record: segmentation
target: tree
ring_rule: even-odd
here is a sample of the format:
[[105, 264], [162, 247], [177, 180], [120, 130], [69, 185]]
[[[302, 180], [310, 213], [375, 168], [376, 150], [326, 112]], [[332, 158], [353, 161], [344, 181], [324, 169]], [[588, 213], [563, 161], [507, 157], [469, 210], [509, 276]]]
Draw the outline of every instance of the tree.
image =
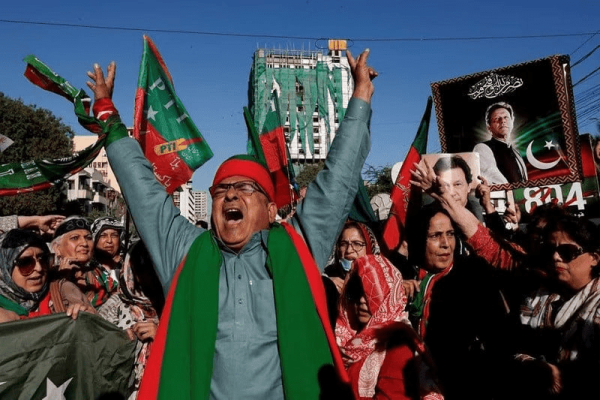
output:
[[296, 175], [295, 179], [299, 187], [308, 186], [308, 184], [314, 180], [319, 172], [324, 168], [324, 162], [320, 162], [313, 164], [305, 164], [300, 172]]
[[[74, 135], [73, 129], [63, 123], [60, 118], [53, 115], [49, 110], [38, 108], [34, 105], [25, 105], [22, 100], [11, 99], [0, 92], [0, 133], [10, 138], [14, 143], [0, 155], [0, 164], [38, 159], [55, 159], [72, 155], [72, 139]], [[9, 215], [13, 214], [26, 215], [46, 214], [56, 212], [64, 199], [61, 196], [61, 188], [56, 186], [47, 190], [12, 196], [0, 197], [0, 215]]]
[[376, 194], [383, 193], [390, 193], [393, 186], [393, 182], [391, 176], [391, 166], [375, 167], [367, 164], [366, 169], [363, 173], [364, 176], [369, 183], [366, 187], [369, 198], [373, 198]]

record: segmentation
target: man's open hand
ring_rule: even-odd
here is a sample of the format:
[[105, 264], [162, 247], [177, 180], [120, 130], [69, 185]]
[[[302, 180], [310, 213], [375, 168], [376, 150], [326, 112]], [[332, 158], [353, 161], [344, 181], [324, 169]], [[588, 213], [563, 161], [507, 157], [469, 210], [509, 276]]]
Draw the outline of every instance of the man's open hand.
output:
[[116, 66], [115, 62], [111, 62], [107, 68], [107, 76], [105, 77], [102, 69], [98, 63], [94, 64], [94, 72], [87, 72], [88, 77], [93, 81], [87, 81], [87, 85], [94, 93], [95, 102], [96, 101], [103, 98], [112, 98], [116, 71]]

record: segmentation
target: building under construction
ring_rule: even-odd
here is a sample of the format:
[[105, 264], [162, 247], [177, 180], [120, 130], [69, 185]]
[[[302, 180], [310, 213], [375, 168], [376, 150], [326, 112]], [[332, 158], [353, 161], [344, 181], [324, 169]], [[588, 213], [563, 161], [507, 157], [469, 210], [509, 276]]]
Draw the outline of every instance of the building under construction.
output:
[[338, 127], [343, 118], [351, 96], [353, 85], [350, 69], [346, 57], [342, 54], [346, 47], [346, 40], [329, 40], [327, 54], [320, 50], [315, 51], [271, 49], [258, 49], [255, 53], [249, 81], [249, 108], [259, 133], [264, 123], [267, 112], [273, 109], [278, 111], [280, 120], [284, 125], [284, 132], [292, 161], [297, 168], [305, 163], [319, 162], [325, 159]]

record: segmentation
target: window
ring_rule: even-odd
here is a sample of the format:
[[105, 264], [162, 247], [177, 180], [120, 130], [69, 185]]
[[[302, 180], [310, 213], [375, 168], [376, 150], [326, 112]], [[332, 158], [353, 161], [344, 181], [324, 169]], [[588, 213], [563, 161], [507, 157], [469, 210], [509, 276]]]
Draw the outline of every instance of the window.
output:
[[297, 109], [298, 112], [303, 112], [304, 110], [304, 106], [302, 105], [300, 106], [298, 106]]

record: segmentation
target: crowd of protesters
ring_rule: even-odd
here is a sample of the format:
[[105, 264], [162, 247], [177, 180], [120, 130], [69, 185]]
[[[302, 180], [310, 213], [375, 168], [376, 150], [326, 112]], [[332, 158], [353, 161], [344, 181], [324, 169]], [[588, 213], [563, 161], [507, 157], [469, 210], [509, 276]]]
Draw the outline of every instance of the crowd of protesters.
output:
[[156, 332], [164, 301], [160, 285], [146, 250], [142, 242], [138, 241], [128, 246], [123, 224], [117, 219], [109, 217], [99, 218], [91, 223], [85, 217], [51, 215], [24, 217], [11, 216], [0, 219], [3, 231], [0, 235], [0, 322], [9, 322], [63, 312], [75, 320], [82, 311], [96, 314], [126, 331], [131, 340], [138, 340], [133, 367], [130, 399], [135, 399], [151, 344]]
[[[210, 192], [212, 199], [211, 229], [190, 224], [181, 216], [156, 178], [137, 143], [129, 137], [111, 100], [117, 66], [109, 65], [106, 78], [98, 65], [88, 74], [95, 97], [94, 114], [107, 121], [107, 154], [123, 190], [140, 238], [130, 239], [122, 222], [109, 216], [92, 221], [80, 216], [6, 217], [0, 220], [0, 323], [64, 312], [75, 320], [81, 312], [93, 313], [123, 329], [137, 344], [132, 370], [130, 398], [282, 399], [287, 398], [426, 399], [560, 399], [595, 398], [595, 377], [600, 376], [600, 231], [590, 220], [570, 214], [561, 204], [548, 203], [523, 216], [513, 204], [503, 216], [496, 212], [486, 180], [476, 178], [460, 155], [442, 159], [433, 166], [415, 163], [411, 181], [432, 199], [407, 216], [401, 249], [382, 249], [378, 241], [382, 226], [347, 219], [370, 145], [370, 104], [376, 72], [367, 65], [368, 50], [355, 58], [348, 52], [355, 90], [324, 167], [285, 220], [277, 220], [276, 188], [266, 166], [250, 156], [232, 156], [218, 168]], [[162, 346], [152, 351], [155, 339]]]

